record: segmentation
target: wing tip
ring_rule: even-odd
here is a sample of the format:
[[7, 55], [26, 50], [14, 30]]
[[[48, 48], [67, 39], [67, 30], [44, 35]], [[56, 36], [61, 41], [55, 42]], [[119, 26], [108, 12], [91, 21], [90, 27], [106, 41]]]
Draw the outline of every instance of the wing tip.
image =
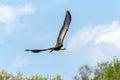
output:
[[41, 50], [31, 50], [27, 49], [24, 51], [30, 51], [34, 53], [37, 53], [43, 51]]
[[65, 11], [68, 13], [66, 14], [70, 14], [70, 11], [69, 10]]
[[67, 10], [66, 14], [67, 12], [67, 16], [68, 14], [71, 21], [71, 14], [69, 10]]
[[67, 13], [70, 13], [69, 9], [68, 11], [67, 9]]
[[24, 50], [27, 51], [31, 51], [28, 49]]

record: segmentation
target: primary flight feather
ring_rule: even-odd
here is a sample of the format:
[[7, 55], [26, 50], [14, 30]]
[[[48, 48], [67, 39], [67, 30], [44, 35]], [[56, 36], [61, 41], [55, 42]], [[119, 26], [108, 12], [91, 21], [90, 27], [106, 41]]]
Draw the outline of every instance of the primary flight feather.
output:
[[63, 48], [63, 41], [66, 34], [69, 28], [69, 27], [71, 20], [71, 15], [69, 11], [67, 10], [65, 17], [65, 19], [62, 27], [60, 31], [59, 35], [57, 39], [57, 43], [54, 47], [42, 49], [36, 49], [34, 50], [26, 49], [26, 51], [30, 51], [36, 53], [43, 51], [50, 50], [50, 52], [54, 51], [54, 50], [58, 51], [59, 50], [65, 50], [65, 48]]

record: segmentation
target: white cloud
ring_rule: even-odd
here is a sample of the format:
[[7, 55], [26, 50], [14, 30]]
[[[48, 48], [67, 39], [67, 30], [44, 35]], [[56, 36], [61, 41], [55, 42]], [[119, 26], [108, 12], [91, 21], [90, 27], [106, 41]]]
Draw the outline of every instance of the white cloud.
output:
[[120, 26], [119, 22], [115, 22], [117, 21], [114, 22], [110, 25], [109, 25], [102, 29], [103, 30], [98, 36], [97, 38], [96, 36], [95, 42], [98, 43], [104, 42], [107, 43], [112, 44], [112, 45], [117, 47], [120, 48]]
[[76, 34], [72, 36], [68, 44], [68, 47], [71, 47], [71, 49], [74, 49], [78, 47], [78, 46], [82, 46], [87, 44], [87, 43], [92, 41], [96, 44], [102, 43], [103, 42], [111, 44], [114, 46], [117, 46], [115, 47], [120, 48], [120, 26], [119, 22], [115, 21], [113, 21], [112, 24], [108, 24], [98, 25], [93, 27], [87, 28], [89, 27], [82, 29], [81, 29], [76, 33], [74, 33]]
[[[120, 51], [120, 23], [118, 21], [114, 21], [110, 24], [102, 24], [94, 26], [89, 26], [82, 29], [81, 29], [73, 35], [69, 41], [67, 46], [68, 50], [67, 53], [72, 53], [74, 54], [70, 54], [72, 58], [73, 57], [74, 59], [78, 58], [79, 60], [81, 56], [82, 57], [81, 59], [87, 58], [87, 61], [90, 62], [94, 62], [110, 58], [111, 57], [118, 56], [117, 51]], [[77, 56], [74, 56], [75, 55]]]
[[17, 56], [12, 62], [12, 66], [11, 64], [12, 68], [18, 69], [21, 69], [22, 68], [30, 62], [30, 61], [29, 57], [19, 56]]
[[9, 33], [12, 32], [13, 32], [14, 29], [13, 24], [16, 24], [16, 20], [20, 17], [26, 15], [32, 14], [35, 10], [34, 6], [33, 6], [29, 4], [27, 4], [23, 6], [13, 6], [15, 7], [11, 6], [2, 4], [1, 6], [0, 4], [0, 23], [4, 24], [2, 27], [2, 29]]
[[26, 5], [22, 7], [17, 7], [16, 9], [16, 13], [18, 16], [23, 15], [27, 14], [26, 15], [33, 13], [35, 10], [34, 6], [29, 4], [27, 5]]
[[15, 17], [15, 12], [13, 8], [7, 5], [0, 5], [0, 16], [1, 14], [0, 18], [0, 22], [3, 23], [7, 23], [13, 21], [13, 20]]

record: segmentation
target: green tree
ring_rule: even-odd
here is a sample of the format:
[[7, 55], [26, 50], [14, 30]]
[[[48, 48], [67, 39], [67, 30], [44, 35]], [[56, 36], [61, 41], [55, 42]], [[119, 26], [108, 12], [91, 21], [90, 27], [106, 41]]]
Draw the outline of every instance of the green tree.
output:
[[8, 71], [2, 70], [0, 72], [0, 80], [13, 80], [14, 76], [12, 74], [7, 72]]
[[85, 65], [80, 67], [79, 70], [79, 74], [74, 77], [74, 80], [89, 80], [89, 78], [92, 72], [92, 68], [88, 65], [87, 64]]
[[[116, 58], [115, 57], [112, 61], [104, 63], [105, 64], [100, 64], [100, 66], [98, 67], [97, 68], [93, 77], [91, 80], [120, 80], [120, 61]], [[101, 65], [103, 67], [100, 68]], [[97, 70], [97, 75], [96, 73]]]
[[0, 80], [65, 80], [59, 75], [57, 75], [53, 77], [48, 76], [50, 75], [44, 76], [42, 76], [38, 74], [30, 76], [31, 77], [24, 77], [22, 72], [18, 71], [20, 72], [18, 72], [14, 75], [10, 73], [5, 70], [1, 70], [0, 73]]
[[109, 63], [106, 69], [106, 71], [104, 75], [103, 80], [120, 80], [120, 61], [116, 58], [114, 58], [114, 60], [110, 62]]
[[97, 65], [94, 70], [94, 79], [92, 80], [103, 80], [103, 77], [105, 73], [108, 63], [109, 62], [103, 62], [101, 63], [97, 63]]
[[91, 66], [85, 65], [80, 67], [79, 70], [78, 74], [74, 77], [74, 80], [120, 80], [120, 60], [116, 58], [115, 57], [112, 61], [109, 61], [98, 63], [97, 62], [97, 66], [93, 67], [89, 67]]
[[59, 75], [56, 76], [50, 79], [53, 80], [65, 80]]

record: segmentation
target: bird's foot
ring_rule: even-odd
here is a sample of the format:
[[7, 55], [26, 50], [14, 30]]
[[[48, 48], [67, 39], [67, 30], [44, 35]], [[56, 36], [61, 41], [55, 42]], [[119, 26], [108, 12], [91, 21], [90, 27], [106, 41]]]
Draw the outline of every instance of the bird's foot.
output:
[[53, 52], [53, 50], [52, 51], [51, 49], [49, 53]]

